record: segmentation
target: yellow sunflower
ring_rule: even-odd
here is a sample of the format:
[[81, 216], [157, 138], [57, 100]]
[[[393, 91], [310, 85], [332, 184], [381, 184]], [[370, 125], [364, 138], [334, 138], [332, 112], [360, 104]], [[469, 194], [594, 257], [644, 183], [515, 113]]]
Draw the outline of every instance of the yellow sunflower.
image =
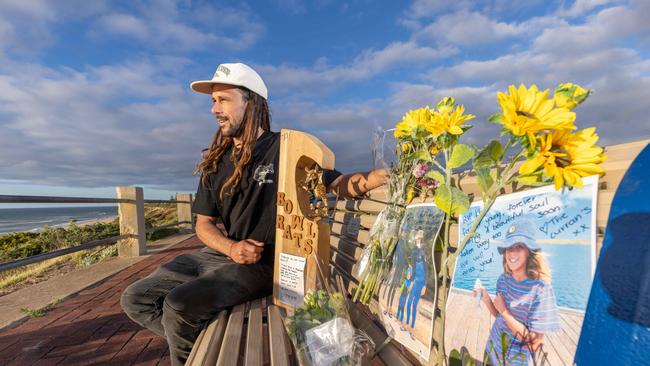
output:
[[470, 114], [464, 115], [465, 110], [463, 105], [454, 107], [453, 111], [451, 108], [444, 108], [436, 113], [434, 113], [433, 124], [437, 129], [441, 129], [453, 135], [459, 135], [463, 133], [463, 131], [460, 126], [465, 122], [476, 117]]
[[524, 176], [534, 174], [543, 164], [545, 176], [554, 178], [555, 189], [559, 189], [565, 184], [572, 187], [582, 188], [582, 177], [598, 174], [604, 174], [604, 169], [598, 165], [607, 159], [602, 148], [595, 145], [599, 137], [595, 132], [595, 128], [589, 128], [573, 133], [566, 131], [555, 131], [540, 138], [539, 152], [521, 165], [519, 173]]
[[456, 106], [454, 97], [444, 97], [437, 105], [437, 111], [432, 111], [433, 115], [432, 118], [426, 126], [427, 129], [432, 135], [437, 136], [445, 132], [447, 132], [453, 135], [459, 135], [463, 133], [461, 126], [464, 122], [475, 118], [475, 116], [470, 114], [464, 115], [465, 110], [463, 105]]
[[428, 106], [427, 107], [409, 111], [405, 115], [402, 120], [396, 124], [394, 134], [396, 138], [410, 138], [416, 137], [426, 130], [425, 126], [430, 123], [431, 117], [431, 111]]
[[592, 92], [584, 88], [579, 85], [570, 83], [562, 83], [555, 89], [553, 98], [555, 103], [558, 107], [564, 107], [569, 109], [573, 109], [578, 105], [582, 103], [590, 96], [591, 93]]
[[497, 99], [502, 109], [503, 113], [501, 123], [516, 136], [527, 136], [532, 146], [535, 146], [536, 140], [535, 134], [545, 130], [574, 130], [575, 113], [571, 112], [568, 108], [560, 107], [556, 108], [552, 99], [548, 99], [549, 90], [539, 91], [536, 85], [527, 88], [522, 83], [517, 90], [514, 85], [509, 85], [509, 94], [498, 92]]

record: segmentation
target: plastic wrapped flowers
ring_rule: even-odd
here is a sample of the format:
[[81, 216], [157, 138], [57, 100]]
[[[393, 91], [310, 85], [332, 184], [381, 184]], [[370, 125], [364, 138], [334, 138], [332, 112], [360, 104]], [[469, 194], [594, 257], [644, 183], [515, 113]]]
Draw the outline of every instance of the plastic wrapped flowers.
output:
[[296, 350], [298, 362], [302, 366], [316, 365], [321, 366], [342, 366], [361, 365], [362, 356], [371, 354], [374, 349], [374, 343], [363, 331], [353, 328], [347, 308], [346, 299], [342, 291], [333, 291], [325, 280], [319, 262], [320, 290], [309, 290], [304, 298], [303, 304], [290, 312], [284, 320], [286, 330]]

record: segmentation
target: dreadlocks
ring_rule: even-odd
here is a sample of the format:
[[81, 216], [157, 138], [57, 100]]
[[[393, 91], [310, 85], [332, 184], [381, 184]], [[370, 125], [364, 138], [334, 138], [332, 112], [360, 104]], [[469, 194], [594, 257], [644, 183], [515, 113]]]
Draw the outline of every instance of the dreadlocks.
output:
[[238, 88], [247, 104], [244, 114], [239, 136], [242, 143], [239, 147], [233, 145], [233, 137], [223, 136], [221, 129], [217, 130], [208, 149], [203, 155], [201, 160], [195, 169], [194, 174], [201, 173], [201, 184], [205, 184], [206, 175], [216, 172], [218, 162], [222, 155], [230, 149], [232, 149], [231, 160], [235, 167], [233, 175], [225, 182], [220, 192], [221, 199], [226, 191], [230, 195], [239, 184], [242, 177], [244, 167], [250, 162], [252, 155], [252, 151], [258, 136], [258, 129], [260, 128], [265, 131], [270, 131], [270, 115], [267, 101], [259, 95], [245, 88]]

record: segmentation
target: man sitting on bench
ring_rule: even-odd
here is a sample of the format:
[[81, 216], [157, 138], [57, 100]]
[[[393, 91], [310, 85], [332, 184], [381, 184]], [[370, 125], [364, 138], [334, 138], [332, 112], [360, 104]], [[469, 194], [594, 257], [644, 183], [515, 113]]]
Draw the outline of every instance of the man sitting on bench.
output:
[[[126, 314], [137, 323], [166, 338], [170, 349], [170, 357], [173, 365], [182, 365], [187, 359], [194, 343], [205, 324], [222, 310], [247, 301], [272, 294], [275, 234], [276, 200], [280, 143], [280, 133], [270, 131], [270, 115], [267, 102], [268, 92], [262, 78], [246, 64], [237, 63], [219, 65], [212, 79], [193, 82], [190, 87], [197, 92], [211, 94], [213, 105], [211, 111], [217, 120], [218, 128], [197, 169], [201, 177], [192, 211], [197, 214], [196, 234], [206, 247], [196, 252], [179, 256], [169, 263], [162, 265], [149, 276], [130, 285], [122, 294], [121, 303]], [[366, 173], [359, 173], [343, 176], [338, 171], [324, 170], [323, 179], [326, 187], [344, 197], [358, 196], [385, 183], [387, 179], [387, 170], [381, 169]], [[224, 233], [217, 226], [217, 221], [223, 222]]]

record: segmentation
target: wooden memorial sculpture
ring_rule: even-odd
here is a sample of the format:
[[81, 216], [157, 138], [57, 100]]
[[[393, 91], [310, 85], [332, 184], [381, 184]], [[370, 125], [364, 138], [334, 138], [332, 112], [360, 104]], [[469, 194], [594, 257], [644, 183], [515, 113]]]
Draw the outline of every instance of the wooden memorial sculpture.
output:
[[277, 200], [276, 235], [273, 300], [274, 304], [289, 309], [302, 303], [304, 293], [317, 287], [318, 268], [312, 253], [316, 254], [322, 261], [325, 272], [329, 264], [329, 226], [321, 220], [327, 213], [327, 200], [325, 188], [322, 179], [322, 169], [333, 169], [335, 160], [333, 152], [315, 137], [302, 132], [283, 129], [281, 135], [280, 157]]

